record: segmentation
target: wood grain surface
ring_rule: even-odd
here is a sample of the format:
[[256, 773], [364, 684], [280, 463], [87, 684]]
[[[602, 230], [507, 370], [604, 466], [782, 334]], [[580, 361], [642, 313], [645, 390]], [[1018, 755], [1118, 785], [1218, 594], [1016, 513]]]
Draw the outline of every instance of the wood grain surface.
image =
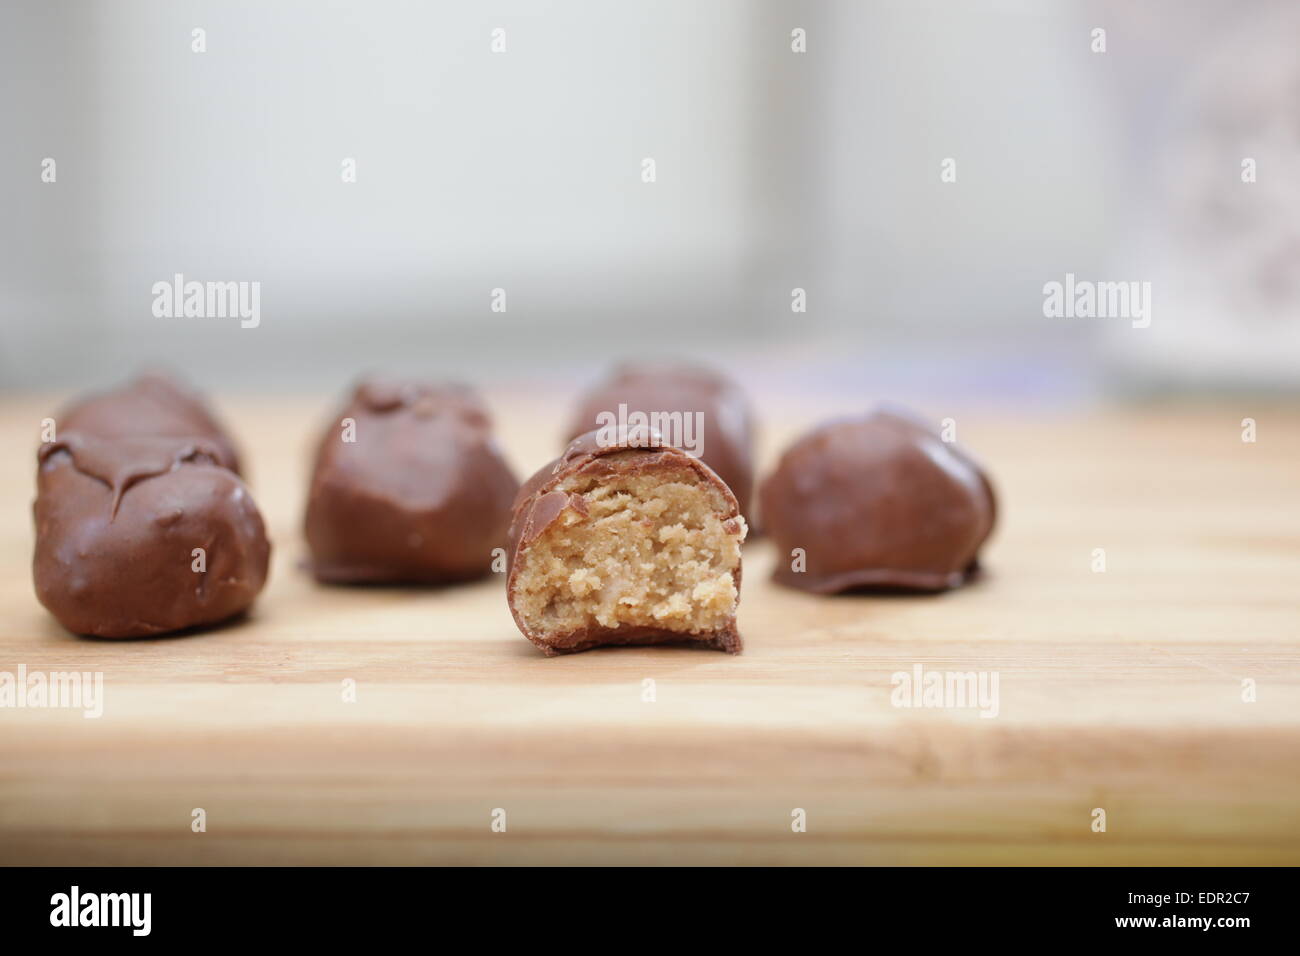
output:
[[[525, 864], [1300, 864], [1300, 413], [1239, 403], [1129, 408], [1063, 415], [1008, 409], [960, 418], [960, 439], [990, 465], [1003, 506], [982, 582], [941, 596], [816, 598], [771, 585], [772, 545], [760, 540], [746, 546], [741, 657], [688, 649], [612, 649], [547, 660], [515, 631], [499, 579], [448, 589], [322, 588], [302, 572], [301, 518], [309, 448], [335, 397], [217, 398], [240, 445], [275, 547], [271, 580], [250, 618], [228, 627], [172, 638], [118, 642], [81, 639], [64, 632], [34, 599], [30, 575], [34, 457], [40, 419], [58, 407], [54, 398], [6, 396], [0, 409], [0, 671], [102, 671], [106, 688], [102, 719], [65, 709], [0, 709], [0, 862], [64, 864], [516, 863]], [[892, 673], [925, 669], [997, 672], [1000, 711], [990, 720], [973, 709], [906, 709], [891, 705]], [[503, 444], [522, 477], [555, 452], [565, 399], [491, 391]], [[765, 418], [764, 459], [826, 410], [787, 404]], [[1242, 443], [1240, 420], [1257, 418], [1258, 442]], [[206, 810], [207, 832], [191, 832], [192, 809]], [[1093, 549], [1105, 548], [1106, 572], [1092, 571]], [[1094, 807], [1106, 810], [1106, 832], [1092, 830]], [[806, 812], [807, 832], [792, 832], [794, 809]], [[356, 680], [357, 701], [343, 702], [343, 680]], [[1243, 702], [1242, 680], [1256, 681], [1256, 702]], [[506, 832], [492, 831], [494, 809], [505, 810]]]

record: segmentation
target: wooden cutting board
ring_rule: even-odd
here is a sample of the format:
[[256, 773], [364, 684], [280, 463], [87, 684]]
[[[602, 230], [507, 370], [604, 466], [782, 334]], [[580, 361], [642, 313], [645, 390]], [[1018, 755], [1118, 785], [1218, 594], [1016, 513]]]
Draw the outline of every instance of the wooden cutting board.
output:
[[[1000, 523], [986, 557], [990, 575], [972, 588], [939, 596], [819, 598], [781, 589], [766, 580], [776, 556], [764, 540], [747, 545], [741, 623], [747, 649], [741, 657], [684, 649], [616, 649], [547, 660], [518, 634], [505, 607], [501, 578], [453, 589], [321, 588], [301, 571], [300, 520], [309, 449], [331, 400], [271, 398], [220, 403], [250, 462], [250, 480], [276, 545], [271, 581], [251, 617], [234, 626], [179, 638], [117, 642], [80, 639], [63, 631], [34, 600], [30, 577], [34, 451], [40, 421], [58, 403], [9, 395], [0, 412], [0, 633], [0, 671], [102, 671], [106, 685], [102, 718], [54, 709], [0, 709], [0, 863], [397, 863], [1300, 864], [1300, 413], [1233, 402], [1218, 406], [1119, 409], [1087, 415], [976, 414], [959, 422], [960, 438], [989, 464], [1003, 501]], [[998, 710], [894, 707], [891, 675], [915, 669], [998, 675]], [[555, 452], [555, 422], [535, 395], [491, 393], [503, 444], [522, 475]], [[764, 433], [765, 463], [794, 432], [828, 410], [783, 405]], [[1242, 443], [1240, 420], [1257, 419], [1258, 442]], [[205, 811], [206, 832], [193, 832], [194, 809]], [[343, 681], [356, 681], [356, 702], [343, 700]], [[1106, 571], [1092, 570], [1096, 548], [1105, 549]], [[1255, 681], [1255, 702], [1243, 701], [1243, 680]]]

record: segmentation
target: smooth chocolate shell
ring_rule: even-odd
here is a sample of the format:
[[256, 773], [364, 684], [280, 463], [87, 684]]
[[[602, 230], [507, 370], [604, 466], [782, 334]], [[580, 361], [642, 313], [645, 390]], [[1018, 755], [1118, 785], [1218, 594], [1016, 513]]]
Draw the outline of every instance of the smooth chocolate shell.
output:
[[[466, 581], [490, 572], [494, 549], [503, 547], [518, 483], [492, 439], [488, 412], [473, 391], [462, 386], [382, 381], [363, 382], [319, 441], [304, 523], [313, 572], [319, 580], [331, 583], [434, 583]], [[355, 442], [344, 441], [344, 420], [353, 420]]]
[[[800, 437], [782, 456], [774, 472], [764, 481], [759, 496], [766, 530], [779, 550], [774, 579], [789, 586], [820, 593], [834, 593], [854, 589], [942, 590], [963, 584], [977, 566], [977, 554], [995, 524], [996, 504], [989, 479], [969, 455], [948, 443], [908, 412], [885, 409], [861, 418], [829, 422]], [[793, 569], [793, 549], [803, 549], [806, 568], [800, 572]]]
[[107, 439], [146, 437], [192, 438], [205, 440], [215, 452], [217, 462], [239, 475], [240, 464], [236, 448], [226, 431], [199, 396], [166, 376], [150, 373], [139, 377], [128, 384], [106, 391], [83, 396], [59, 412], [55, 418], [57, 434], [76, 432], [85, 436]]
[[[38, 496], [34, 506], [36, 541], [33, 569], [37, 597], [66, 628], [79, 634], [116, 638], [148, 636], [223, 621], [247, 609], [266, 582], [270, 550], [261, 516], [242, 480], [219, 462], [224, 451], [216, 441], [161, 437], [122, 437], [108, 440], [67, 432], [59, 441], [42, 446], [39, 453]], [[197, 571], [195, 549], [202, 548], [203, 567]]]

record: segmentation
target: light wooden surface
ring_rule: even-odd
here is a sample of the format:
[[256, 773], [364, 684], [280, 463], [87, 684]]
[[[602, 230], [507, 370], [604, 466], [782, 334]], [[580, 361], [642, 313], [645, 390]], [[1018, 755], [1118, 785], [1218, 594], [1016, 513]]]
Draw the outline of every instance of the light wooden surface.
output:
[[[35, 601], [29, 578], [36, 429], [52, 403], [5, 397], [0, 418], [0, 670], [103, 671], [107, 690], [104, 717], [89, 721], [73, 710], [0, 710], [0, 861], [11, 863], [871, 863], [1300, 864], [1300, 414], [1239, 403], [1059, 416], [1005, 411], [960, 419], [961, 439], [990, 464], [1004, 507], [981, 584], [946, 596], [814, 598], [770, 585], [771, 545], [747, 546], [741, 618], [744, 656], [680, 649], [619, 649], [546, 660], [514, 630], [498, 579], [455, 589], [331, 589], [317, 586], [298, 568], [306, 451], [334, 398], [218, 402], [242, 446], [275, 546], [272, 580], [249, 621], [183, 638], [120, 642], [82, 640], [63, 632]], [[982, 720], [974, 710], [908, 710], [890, 706], [891, 673], [923, 667], [1000, 674], [1000, 716]], [[491, 396], [512, 461], [529, 472], [555, 449], [553, 403], [500, 392]], [[766, 456], [818, 412], [789, 408], [765, 433]], [[1242, 444], [1239, 421], [1257, 418], [1259, 442]], [[207, 811], [207, 833], [190, 832], [194, 807]], [[1242, 679], [1258, 681], [1257, 703], [1241, 701]], [[792, 809], [807, 811], [807, 833], [791, 832]], [[1093, 548], [1106, 549], [1106, 573], [1090, 570]], [[1107, 810], [1107, 832], [1091, 831], [1094, 807]], [[507, 832], [491, 832], [493, 809], [506, 810]], [[357, 702], [342, 702], [343, 679], [357, 681]], [[642, 702], [644, 679], [655, 680], [656, 702]]]

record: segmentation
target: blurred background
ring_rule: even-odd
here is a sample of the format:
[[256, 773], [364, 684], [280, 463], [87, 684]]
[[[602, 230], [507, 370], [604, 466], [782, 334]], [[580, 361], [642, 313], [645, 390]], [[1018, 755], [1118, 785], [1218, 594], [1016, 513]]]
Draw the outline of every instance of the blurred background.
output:
[[[114, 382], [145, 364], [170, 366], [211, 392], [339, 391], [362, 370], [383, 369], [484, 382], [579, 381], [629, 353], [692, 355], [791, 393], [930, 399], [954, 395], [1027, 408], [1155, 394], [1294, 389], [1300, 382], [1300, 14], [1296, 3], [1231, 0], [1183, 2], [672, 2], [368, 3], [7, 0], [0, 9], [0, 391], [67, 391]], [[261, 282], [261, 325], [244, 330], [235, 319], [154, 317], [152, 285], [179, 273], [191, 280]], [[1043, 316], [1043, 286], [1070, 272], [1082, 279], [1152, 283], [1152, 322]], [[1257, 182], [1242, 183], [1245, 157], [1256, 160]], [[792, 289], [804, 289], [807, 312], [792, 312]], [[941, 163], [955, 159], [956, 182], [941, 181]], [[42, 182], [44, 159], [56, 160], [57, 181]], [[493, 311], [493, 289], [505, 289], [506, 311]]]

